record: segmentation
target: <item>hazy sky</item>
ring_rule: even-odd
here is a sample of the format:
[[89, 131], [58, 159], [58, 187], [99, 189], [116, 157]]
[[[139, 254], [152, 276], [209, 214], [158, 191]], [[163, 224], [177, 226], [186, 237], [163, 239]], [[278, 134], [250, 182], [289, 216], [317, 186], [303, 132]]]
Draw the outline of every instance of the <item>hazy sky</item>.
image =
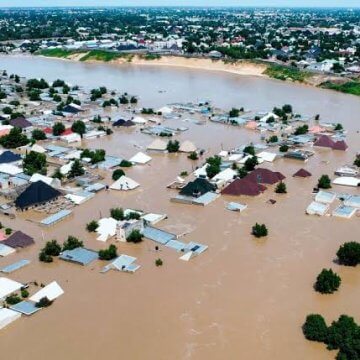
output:
[[299, 6], [304, 7], [308, 6], [317, 7], [360, 7], [360, 0], [174, 0], [92, 0], [0, 0], [0, 7], [21, 6], [290, 6]]

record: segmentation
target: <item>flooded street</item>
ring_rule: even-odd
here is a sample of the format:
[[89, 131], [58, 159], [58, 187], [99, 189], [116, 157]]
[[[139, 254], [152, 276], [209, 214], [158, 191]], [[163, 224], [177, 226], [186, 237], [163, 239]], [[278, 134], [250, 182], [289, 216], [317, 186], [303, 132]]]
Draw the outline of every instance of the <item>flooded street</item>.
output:
[[[29, 318], [24, 317], [1, 332], [0, 343], [4, 358], [15, 360], [32, 360], [50, 357], [54, 360], [99, 359], [191, 359], [200, 360], [241, 359], [270, 360], [334, 359], [336, 353], [327, 351], [323, 345], [304, 340], [301, 327], [307, 314], [321, 313], [329, 323], [343, 313], [352, 316], [359, 323], [360, 269], [339, 266], [333, 262], [339, 245], [346, 241], [359, 241], [360, 218], [355, 216], [349, 220], [333, 217], [306, 216], [305, 209], [312, 200], [311, 192], [321, 174], [333, 176], [334, 170], [341, 165], [352, 163], [356, 152], [360, 150], [360, 98], [315, 88], [253, 77], [238, 76], [226, 73], [156, 67], [115, 66], [104, 64], [88, 64], [33, 57], [0, 57], [0, 68], [27, 77], [42, 77], [50, 81], [58, 78], [90, 88], [102, 85], [140, 96], [140, 105], [156, 107], [175, 102], [209, 99], [217, 106], [226, 109], [243, 106], [255, 111], [268, 110], [286, 103], [292, 104], [295, 112], [307, 115], [321, 114], [322, 121], [342, 123], [347, 131], [348, 152], [315, 149], [316, 153], [306, 164], [294, 160], [280, 159], [273, 164], [262, 165], [285, 174], [288, 195], [275, 194], [273, 186], [257, 198], [222, 196], [206, 207], [176, 204], [169, 201], [177, 192], [166, 188], [183, 170], [190, 172], [208, 156], [251, 141], [259, 141], [260, 134], [244, 129], [208, 122], [203, 126], [168, 119], [166, 126], [186, 126], [190, 129], [175, 137], [180, 141], [190, 140], [208, 153], [196, 163], [189, 160], [185, 154], [150, 154], [153, 158], [150, 164], [126, 170], [126, 174], [142, 185], [139, 189], [126, 193], [111, 191], [98, 193], [95, 198], [76, 208], [71, 217], [46, 230], [29, 221], [27, 212], [14, 219], [0, 218], [3, 225], [26, 232], [35, 238], [36, 245], [0, 260], [1, 267], [23, 258], [32, 260], [30, 265], [10, 275], [12, 279], [22, 282], [34, 281], [46, 283], [56, 279], [66, 293], [50, 307]], [[160, 227], [178, 234], [188, 233], [182, 240], [199, 242], [210, 246], [207, 252], [189, 262], [178, 261], [179, 253], [162, 246], [160, 255], [154, 251], [155, 243], [146, 240], [139, 244], [117, 243], [118, 252], [137, 257], [142, 268], [133, 275], [115, 272], [99, 274], [103, 264], [99, 261], [84, 267], [58, 260], [51, 264], [39, 263], [37, 256], [45, 241], [53, 239], [63, 242], [69, 234], [79, 237], [89, 249], [98, 249], [106, 247], [84, 229], [87, 222], [109, 214], [109, 209], [114, 206], [168, 214], [168, 219], [160, 223]], [[109, 155], [130, 157], [151, 143], [154, 139], [138, 130], [120, 129], [108, 137], [87, 142], [90, 148], [104, 148]], [[341, 290], [330, 296], [317, 294], [312, 287], [317, 275], [324, 267], [334, 269], [342, 278]], [[249, 234], [255, 222], [266, 223], [270, 235], [264, 240], [256, 240]], [[240, 214], [228, 211], [224, 208], [229, 200], [247, 204], [249, 208]], [[302, 166], [314, 175], [306, 179], [291, 177]], [[360, 193], [358, 189], [333, 186], [336, 192]], [[165, 264], [158, 268], [153, 263], [160, 256]], [[268, 199], [278, 200], [275, 205], [267, 204]]]

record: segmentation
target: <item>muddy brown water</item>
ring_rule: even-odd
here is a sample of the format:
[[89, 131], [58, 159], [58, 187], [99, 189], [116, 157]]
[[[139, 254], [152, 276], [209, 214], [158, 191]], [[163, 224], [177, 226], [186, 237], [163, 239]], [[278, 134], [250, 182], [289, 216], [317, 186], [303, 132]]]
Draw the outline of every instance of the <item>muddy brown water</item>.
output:
[[[89, 87], [103, 85], [138, 94], [146, 106], [162, 106], [169, 102], [209, 98], [221, 107], [242, 106], [256, 110], [265, 110], [284, 103], [292, 103], [295, 111], [311, 115], [320, 112], [323, 120], [342, 122], [348, 131], [349, 150], [345, 153], [316, 149], [316, 155], [306, 163], [282, 159], [266, 166], [287, 176], [288, 195], [276, 195], [272, 186], [262, 195], [255, 198], [221, 197], [205, 208], [171, 203], [169, 199], [176, 192], [165, 188], [183, 170], [191, 171], [196, 164], [187, 159], [186, 155], [154, 155], [151, 164], [130, 169], [126, 173], [141, 184], [140, 189], [127, 193], [110, 191], [100, 193], [93, 199], [78, 207], [70, 218], [46, 230], [28, 220], [31, 214], [23, 212], [13, 222], [1, 216], [0, 220], [4, 225], [27, 232], [35, 237], [36, 245], [0, 260], [0, 267], [26, 257], [32, 261], [30, 265], [10, 275], [12, 279], [23, 282], [34, 281], [46, 283], [56, 279], [66, 293], [50, 307], [29, 318], [24, 317], [0, 332], [0, 345], [4, 358], [19, 360], [41, 359], [49, 356], [53, 359], [122, 359], [308, 359], [330, 360], [336, 353], [327, 351], [323, 345], [305, 341], [300, 328], [308, 313], [322, 313], [329, 323], [343, 313], [351, 315], [359, 322], [360, 273], [358, 268], [340, 267], [333, 262], [337, 248], [346, 240], [359, 240], [359, 217], [348, 220], [332, 217], [305, 216], [304, 210], [312, 199], [311, 191], [320, 175], [326, 173], [332, 176], [338, 166], [351, 163], [356, 152], [360, 150], [360, 102], [359, 98], [313, 88], [257, 78], [179, 69], [81, 64], [40, 58], [0, 57], [0, 68], [26, 76], [43, 76], [49, 80], [60, 78]], [[85, 224], [92, 219], [107, 215], [114, 205], [168, 214], [168, 219], [158, 225], [163, 228], [178, 233], [186, 232], [185, 241], [193, 240], [210, 246], [207, 252], [189, 262], [179, 261], [177, 252], [163, 247], [155, 254], [153, 242], [146, 240], [140, 244], [118, 244], [119, 252], [137, 257], [142, 268], [134, 275], [113, 272], [99, 274], [103, 264], [99, 261], [84, 267], [56, 260], [53, 264], [42, 264], [37, 261], [38, 252], [46, 240], [55, 238], [62, 242], [69, 234], [80, 237], [88, 248], [100, 249], [105, 246], [85, 231]], [[189, 126], [190, 130], [178, 136], [179, 140], [189, 139], [210, 154], [260, 138], [258, 134], [247, 130], [210, 123], [201, 126], [175, 121], [177, 125]], [[145, 147], [154, 139], [135, 130], [116, 130], [113, 136], [88, 142], [89, 147], [106, 149], [109, 154], [129, 157], [139, 150], [134, 145]], [[323, 267], [335, 269], [342, 278], [341, 289], [335, 294], [325, 297], [313, 291], [312, 284]], [[249, 235], [254, 222], [266, 223], [270, 234], [265, 240], [255, 240]], [[241, 215], [224, 210], [228, 200], [246, 203], [249, 207]], [[292, 178], [292, 174], [301, 167], [308, 169], [314, 175], [307, 179]], [[335, 186], [334, 191], [356, 193], [360, 190]], [[153, 263], [159, 256], [165, 264], [158, 269]], [[278, 201], [274, 206], [265, 203], [271, 198]]]

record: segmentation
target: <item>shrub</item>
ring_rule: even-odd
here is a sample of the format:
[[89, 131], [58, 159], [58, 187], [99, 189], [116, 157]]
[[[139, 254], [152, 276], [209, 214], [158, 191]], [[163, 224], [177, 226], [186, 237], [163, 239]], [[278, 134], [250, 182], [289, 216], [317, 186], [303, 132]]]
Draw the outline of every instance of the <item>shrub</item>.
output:
[[265, 224], [260, 224], [256, 223], [252, 228], [252, 235], [253, 235], [258, 238], [267, 236], [268, 234], [268, 230]]
[[248, 172], [244, 167], [240, 168], [238, 170], [238, 176], [241, 178], [243, 178], [247, 176]]
[[302, 329], [303, 329], [303, 332], [306, 339], [313, 341], [321, 342], [325, 342], [327, 338], [327, 333], [328, 329], [324, 319], [321, 315], [317, 314], [310, 314], [312, 315], [308, 315]]
[[279, 140], [277, 135], [273, 135], [266, 141], [269, 143], [277, 143]]
[[136, 230], [132, 230], [130, 234], [128, 236], [126, 240], [129, 242], [138, 243], [142, 241], [143, 236], [141, 232], [139, 230], [135, 229]]
[[331, 188], [331, 181], [328, 175], [323, 175], [319, 178], [318, 183], [318, 188], [323, 189], [327, 189]]
[[283, 194], [288, 192], [287, 191], [286, 184], [282, 182], [281, 182], [276, 186], [275, 193]]
[[354, 165], [358, 167], [360, 167], [360, 156], [359, 155], [355, 158], [354, 163]]
[[47, 263], [49, 263], [53, 262], [53, 260], [52, 256], [46, 254], [44, 250], [41, 250], [39, 254], [39, 261]]
[[339, 250], [337, 252], [337, 256], [340, 264], [348, 266], [355, 266], [359, 264], [360, 262], [360, 243], [354, 242], [347, 242], [340, 246]]
[[114, 217], [114, 219], [119, 221], [124, 220], [125, 216], [124, 218], [124, 212], [122, 208], [113, 208], [110, 210], [110, 214], [113, 219]]
[[75, 159], [71, 166], [71, 168], [67, 176], [69, 180], [79, 176], [82, 176], [85, 172], [84, 168], [80, 162], [79, 159]]
[[109, 249], [99, 250], [98, 255], [99, 253], [99, 259], [102, 260], [111, 260], [117, 257], [117, 249], [115, 245], [111, 244], [108, 248]]
[[167, 145], [167, 151], [170, 153], [175, 153], [179, 151], [180, 146], [179, 141], [175, 140], [174, 141], [170, 140]]
[[48, 307], [54, 302], [52, 301], [51, 301], [46, 297], [44, 297], [40, 299], [35, 305], [37, 308], [41, 308]]
[[132, 163], [130, 161], [126, 160], [122, 160], [119, 166], [122, 167], [132, 167]]
[[86, 227], [86, 228], [88, 232], [95, 232], [98, 227], [99, 226], [97, 221], [93, 220], [87, 224]]
[[35, 140], [44, 140], [46, 139], [46, 135], [42, 130], [38, 129], [34, 129], [32, 132], [32, 138]]
[[22, 301], [20, 297], [16, 294], [12, 294], [8, 296], [7, 296], [5, 300], [7, 304], [12, 305], [14, 305]]
[[279, 151], [285, 153], [283, 152], [287, 152], [289, 150], [289, 146], [285, 144], [284, 144], [280, 146]]
[[71, 250], [84, 246], [82, 241], [73, 236], [68, 236], [68, 239], [64, 242], [63, 246], [62, 251]]
[[29, 294], [29, 293], [26, 289], [22, 289], [21, 292], [21, 297], [24, 298], [28, 298]]
[[323, 269], [319, 275], [318, 274], [317, 279], [314, 287], [316, 291], [317, 291], [323, 294], [330, 294], [338, 290], [339, 287], [341, 283], [341, 279], [337, 274], [332, 271], [332, 269]]
[[198, 154], [194, 151], [195, 152], [191, 152], [188, 156], [189, 159], [192, 160], [198, 160]]
[[297, 127], [295, 130], [294, 135], [303, 135], [307, 133], [308, 131], [308, 125], [304, 125]]
[[155, 265], [158, 267], [163, 265], [163, 260], [160, 258], [159, 258], [155, 260]]
[[63, 123], [58, 122], [53, 125], [52, 130], [54, 136], [59, 136], [65, 131], [65, 127]]
[[246, 146], [243, 151], [245, 154], [249, 154], [254, 156], [255, 154], [255, 150], [254, 146], [250, 145], [248, 146]]
[[256, 165], [258, 165], [258, 160], [256, 156], [252, 156], [252, 157], [247, 159], [244, 164], [244, 167], [246, 171], [252, 171], [254, 170]]
[[59, 255], [61, 251], [61, 247], [57, 242], [56, 240], [50, 240], [52, 241], [48, 241], [42, 251], [44, 251], [46, 255], [53, 256], [57, 256]]
[[115, 181], [119, 179], [119, 178], [125, 175], [125, 172], [121, 169], [117, 169], [113, 171], [112, 178]]
[[10, 228], [6, 228], [5, 230], [5, 234], [8, 235], [10, 235], [12, 233], [12, 229]]

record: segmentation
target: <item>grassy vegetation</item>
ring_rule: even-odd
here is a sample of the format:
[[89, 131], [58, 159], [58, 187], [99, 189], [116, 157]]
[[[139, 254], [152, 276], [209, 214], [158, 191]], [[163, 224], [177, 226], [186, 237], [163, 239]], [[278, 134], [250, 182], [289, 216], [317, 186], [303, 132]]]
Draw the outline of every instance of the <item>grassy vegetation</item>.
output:
[[121, 58], [125, 58], [126, 59], [130, 62], [133, 56], [130, 54], [119, 53], [111, 52], [100, 50], [91, 50], [80, 59], [80, 61], [87, 61], [92, 60], [108, 62], [114, 60]]
[[265, 70], [264, 74], [268, 75], [269, 77], [284, 81], [286, 80], [290, 80], [300, 82], [304, 82], [311, 74], [305, 71], [300, 70], [296, 68], [284, 67], [285, 66], [275, 65], [271, 65]]
[[63, 58], [67, 58], [71, 55], [78, 53], [82, 53], [85, 51], [76, 51], [68, 50], [57, 48], [53, 49], [48, 49], [40, 50], [38, 53], [38, 54], [49, 57]]
[[355, 81], [349, 81], [342, 84], [340, 84], [334, 83], [329, 81], [321, 84], [320, 86], [324, 88], [334, 90], [348, 94], [350, 94], [360, 96], [360, 81], [353, 80]]
[[147, 53], [140, 56], [141, 59], [152, 61], [150, 60], [156, 60], [161, 59], [161, 55], [157, 54]]

